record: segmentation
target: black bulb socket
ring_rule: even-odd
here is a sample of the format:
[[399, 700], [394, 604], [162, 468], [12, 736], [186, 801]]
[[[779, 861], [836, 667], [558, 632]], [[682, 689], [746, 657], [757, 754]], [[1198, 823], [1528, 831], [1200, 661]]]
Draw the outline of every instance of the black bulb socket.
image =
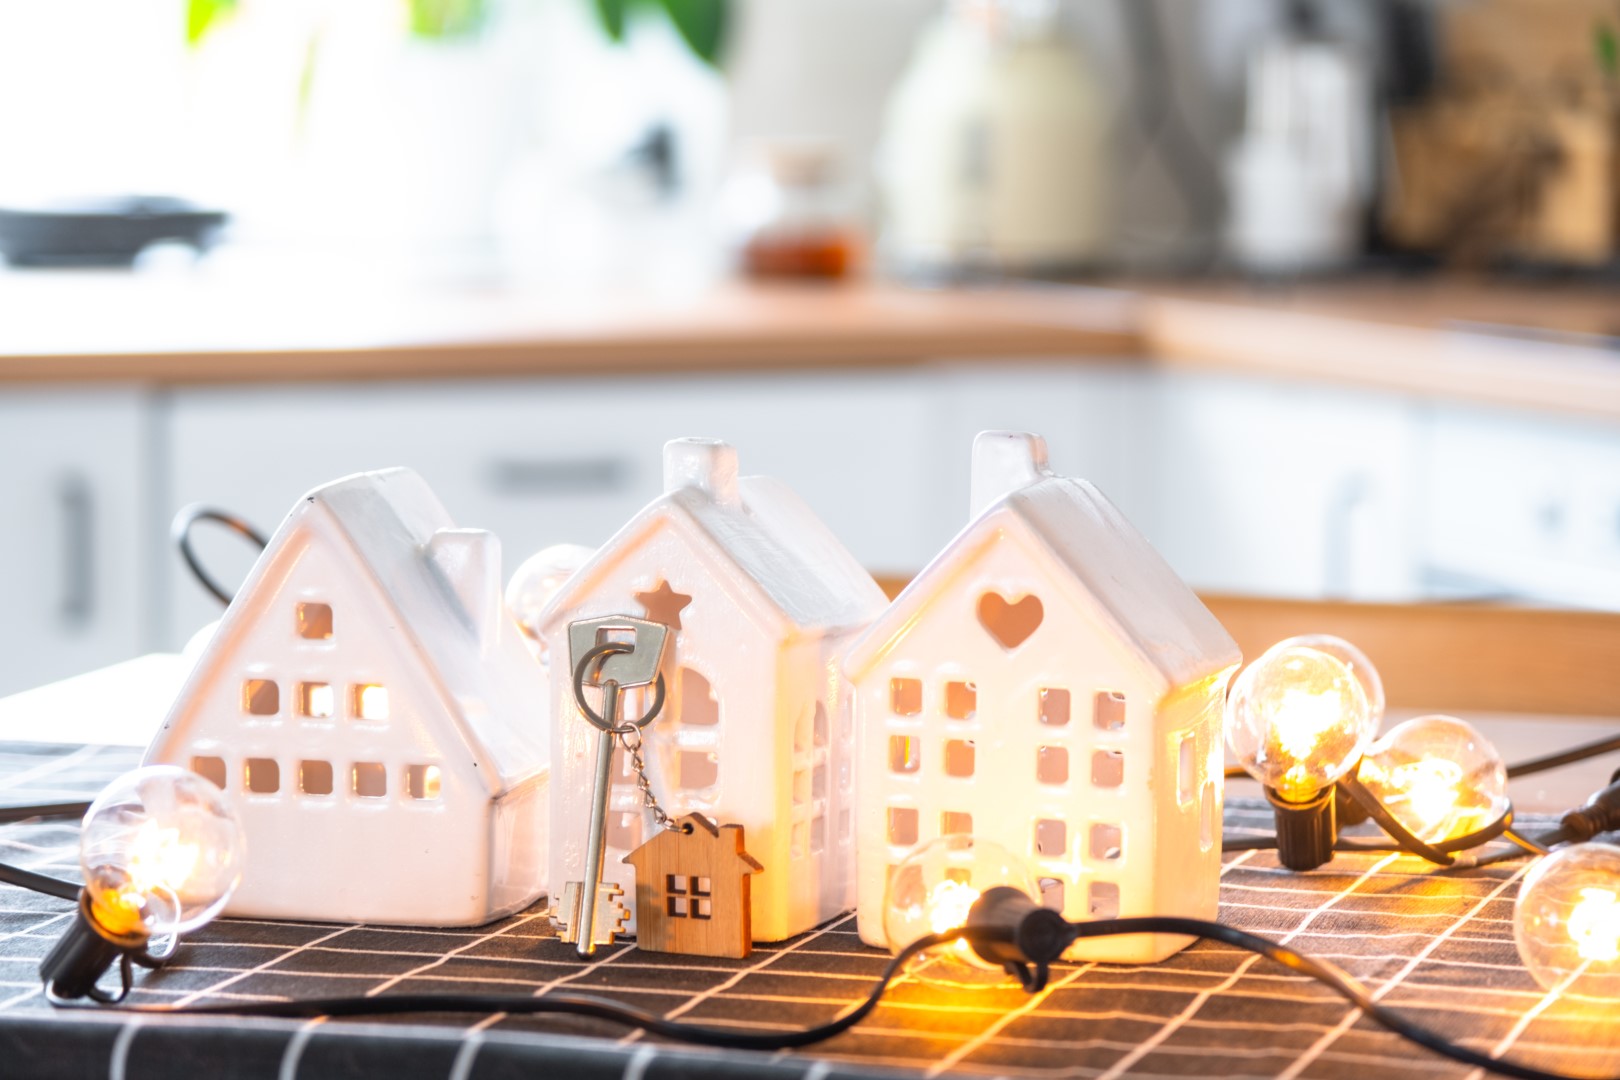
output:
[[40, 964], [39, 974], [47, 989], [57, 997], [70, 1000], [96, 996], [98, 980], [124, 955], [139, 952], [150, 939], [144, 934], [125, 936], [112, 933], [97, 922], [91, 909], [88, 893], [81, 890], [75, 915], [69, 927]]
[[996, 886], [986, 891], [971, 907], [966, 923], [968, 930], [988, 930], [992, 933], [970, 935], [971, 947], [985, 961], [999, 965], [1016, 964], [1046, 965], [1057, 960], [1075, 937], [1060, 913], [1041, 906], [1020, 889], [1010, 886]]
[[1274, 808], [1278, 859], [1289, 870], [1306, 871], [1318, 868], [1331, 860], [1338, 833], [1336, 810], [1335, 786], [1331, 785], [1302, 802], [1284, 799], [1274, 788], [1265, 788], [1267, 799]]

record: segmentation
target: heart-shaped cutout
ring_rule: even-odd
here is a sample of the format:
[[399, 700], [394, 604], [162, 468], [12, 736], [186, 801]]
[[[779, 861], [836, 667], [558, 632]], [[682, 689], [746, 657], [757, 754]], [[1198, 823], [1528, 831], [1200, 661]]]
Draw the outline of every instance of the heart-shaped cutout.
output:
[[1023, 596], [1015, 602], [1010, 602], [1000, 594], [992, 591], [982, 594], [978, 602], [977, 613], [979, 620], [989, 634], [1008, 651], [1014, 650], [1030, 637], [1041, 624], [1044, 612], [1040, 599], [1032, 594]]

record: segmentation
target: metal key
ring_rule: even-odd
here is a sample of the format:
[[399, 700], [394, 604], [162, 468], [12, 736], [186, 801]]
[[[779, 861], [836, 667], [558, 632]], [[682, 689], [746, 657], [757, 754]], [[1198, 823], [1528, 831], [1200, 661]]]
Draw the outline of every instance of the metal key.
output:
[[[595, 774], [595, 785], [583, 879], [570, 925], [578, 956], [589, 957], [595, 952], [598, 897], [604, 867], [606, 822], [611, 790], [611, 765], [614, 746], [621, 736], [647, 726], [663, 705], [665, 685], [659, 669], [668, 637], [667, 626], [626, 616], [573, 622], [568, 629], [576, 702], [586, 720], [599, 729]], [[643, 717], [621, 722], [622, 690], [656, 683], [655, 698]], [[600, 686], [603, 696], [602, 713], [592, 710], [584, 695], [586, 685]]]

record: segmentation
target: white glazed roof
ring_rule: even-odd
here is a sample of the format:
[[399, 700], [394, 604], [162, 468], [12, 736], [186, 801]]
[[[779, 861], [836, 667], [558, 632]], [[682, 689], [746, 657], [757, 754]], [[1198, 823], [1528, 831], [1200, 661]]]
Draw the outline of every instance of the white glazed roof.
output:
[[[905, 628], [922, 617], [941, 582], [952, 581], [962, 564], [986, 552], [989, 533], [1017, 529], [1051, 555], [1050, 568], [1067, 575], [1128, 647], [1165, 680], [1168, 688], [1188, 684], [1241, 662], [1240, 650], [1221, 624], [1145, 538], [1095, 486], [1086, 481], [1054, 475], [1045, 468], [1044, 443], [1032, 436], [1017, 436], [1032, 449], [1032, 459], [1003, 472], [1012, 489], [1001, 495], [981, 490], [980, 478], [975, 476], [974, 504], [984, 507], [951, 543], [920, 573], [887, 610], [853, 645], [844, 664], [849, 675], [856, 680], [903, 639]], [[975, 445], [976, 466], [986, 450], [1006, 453], [1010, 439], [986, 446], [988, 439], [1005, 433], [985, 433]]]

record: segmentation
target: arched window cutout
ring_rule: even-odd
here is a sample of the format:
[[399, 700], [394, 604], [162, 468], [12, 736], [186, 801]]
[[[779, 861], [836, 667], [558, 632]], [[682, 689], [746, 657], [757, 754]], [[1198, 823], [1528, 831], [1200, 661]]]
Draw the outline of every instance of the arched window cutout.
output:
[[690, 667], [682, 667], [680, 674], [680, 704], [679, 719], [682, 724], [696, 726], [712, 726], [717, 724], [719, 719], [719, 705], [710, 683], [706, 677]]

